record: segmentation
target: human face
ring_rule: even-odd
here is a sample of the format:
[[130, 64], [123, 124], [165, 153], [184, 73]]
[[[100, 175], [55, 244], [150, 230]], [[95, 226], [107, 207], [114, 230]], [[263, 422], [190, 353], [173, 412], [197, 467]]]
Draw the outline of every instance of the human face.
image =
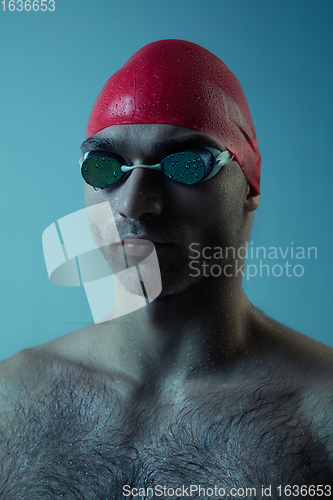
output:
[[[198, 243], [200, 248], [207, 246], [224, 248], [228, 246], [239, 247], [243, 242], [244, 234], [244, 200], [247, 183], [244, 175], [237, 162], [232, 161], [209, 180], [192, 185], [188, 185], [170, 180], [160, 172], [142, 168], [134, 169], [129, 177], [117, 186], [97, 190], [85, 183], [85, 197], [87, 206], [109, 201], [120, 237], [143, 238], [154, 243], [158, 256], [162, 280], [162, 297], [182, 291], [204, 277], [193, 277], [189, 268], [189, 244]], [[158, 163], [167, 154], [183, 150], [190, 146], [209, 146], [224, 151], [224, 146], [210, 135], [182, 127], [163, 124], [128, 124], [108, 127], [85, 141], [82, 146], [82, 152], [108, 149], [127, 159], [133, 165], [149, 165]], [[102, 233], [104, 229], [101, 222], [98, 232]], [[145, 251], [137, 245], [137, 253]]]

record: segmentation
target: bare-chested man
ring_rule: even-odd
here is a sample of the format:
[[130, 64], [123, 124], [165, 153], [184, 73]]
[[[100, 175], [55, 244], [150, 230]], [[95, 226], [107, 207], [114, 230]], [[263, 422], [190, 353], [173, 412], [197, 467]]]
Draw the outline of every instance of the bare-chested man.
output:
[[[259, 203], [259, 179], [260, 157], [250, 114], [239, 83], [222, 62], [206, 50], [188, 42], [169, 40], [146, 45], [106, 84], [96, 102], [90, 118], [83, 148], [82, 170], [87, 207], [109, 201], [121, 240], [133, 239], [127, 246], [130, 255], [144, 255], [146, 239], [155, 244], [162, 280], [162, 292], [156, 300], [130, 314], [83, 329], [36, 348], [26, 350], [1, 363], [1, 397], [0, 500], [76, 499], [95, 500], [146, 498], [331, 498], [333, 483], [333, 350], [268, 318], [248, 301], [242, 289], [239, 255], [225, 257], [221, 276], [193, 272], [189, 265], [190, 248], [243, 248], [248, 240], [253, 214]], [[95, 181], [90, 160], [98, 158], [115, 179], [99, 173]], [[105, 231], [102, 221], [95, 231]]]

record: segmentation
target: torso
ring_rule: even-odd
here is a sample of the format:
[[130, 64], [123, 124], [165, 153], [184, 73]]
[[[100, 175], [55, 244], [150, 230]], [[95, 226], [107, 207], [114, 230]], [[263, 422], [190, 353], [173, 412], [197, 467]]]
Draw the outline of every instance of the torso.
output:
[[[327, 485], [322, 498], [328, 498], [333, 484], [332, 458], [328, 457], [325, 437], [330, 431], [321, 427], [321, 413], [326, 426], [327, 417], [321, 396], [298, 379], [270, 376], [245, 377], [225, 384], [217, 380], [213, 382], [188, 382], [180, 387], [171, 384], [144, 396], [128, 378], [119, 375], [107, 376], [75, 364], [56, 362], [12, 397], [6, 393], [6, 408], [1, 423], [2, 441], [0, 485], [0, 500], [64, 498], [71, 499], [98, 500], [144, 498], [152, 498], [150, 487], [164, 486], [170, 489], [165, 496], [162, 490], [155, 490], [156, 498], [188, 498], [189, 485], [199, 485], [211, 494], [210, 488], [225, 488], [225, 498], [231, 498], [230, 488], [256, 488], [247, 492], [250, 498], [262, 498], [261, 488], [272, 486], [271, 499], [281, 498], [278, 487], [288, 485]], [[192, 490], [192, 498], [205, 498], [204, 494]], [[297, 498], [317, 498], [312, 493]], [[177, 488], [184, 486], [184, 496]], [[223, 496], [210, 495], [214, 500]], [[247, 498], [240, 494], [232, 498]], [[172, 497], [172, 488], [177, 491]]]

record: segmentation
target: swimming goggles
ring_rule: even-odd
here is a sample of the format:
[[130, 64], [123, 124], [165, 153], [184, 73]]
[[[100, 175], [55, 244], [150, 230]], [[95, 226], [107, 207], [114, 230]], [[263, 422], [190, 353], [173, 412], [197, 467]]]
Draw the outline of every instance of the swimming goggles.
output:
[[227, 151], [222, 152], [214, 148], [208, 147], [194, 147], [183, 151], [170, 154], [166, 156], [158, 163], [154, 165], [137, 165], [131, 166], [129, 162], [124, 158], [117, 154], [105, 151], [92, 151], [85, 153], [84, 157], [80, 160], [81, 172], [86, 183], [96, 188], [115, 187], [129, 176], [132, 170], [138, 168], [146, 168], [160, 171], [170, 179], [174, 181], [189, 185], [208, 180], [212, 177], [225, 165], [232, 161], [234, 157]]

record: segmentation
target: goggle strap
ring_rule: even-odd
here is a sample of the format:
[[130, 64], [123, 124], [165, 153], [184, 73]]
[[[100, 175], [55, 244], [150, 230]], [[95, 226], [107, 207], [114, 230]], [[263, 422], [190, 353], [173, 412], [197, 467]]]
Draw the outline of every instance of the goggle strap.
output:
[[90, 152], [88, 152], [90, 151], [86, 152], [82, 158], [81, 157], [79, 161], [80, 169], [81, 169], [83, 163], [87, 158]]
[[225, 166], [226, 165], [232, 161], [234, 157], [234, 155], [230, 155], [229, 151], [226, 150], [226, 151], [221, 152], [216, 158], [215, 156], [215, 161], [216, 163], [220, 163], [221, 166]]
[[231, 162], [234, 157], [234, 156], [230, 154], [228, 150], [221, 152], [215, 148], [208, 147], [204, 147], [208, 150], [213, 154], [214, 160], [215, 165], [210, 173], [203, 181], [206, 181], [210, 179], [218, 173], [221, 168]]
[[158, 164], [152, 165], [141, 165], [127, 166], [125, 165], [121, 166], [121, 168], [122, 172], [126, 172], [132, 170], [136, 168], [144, 168], [158, 170], [162, 170], [162, 166], [159, 162]]

